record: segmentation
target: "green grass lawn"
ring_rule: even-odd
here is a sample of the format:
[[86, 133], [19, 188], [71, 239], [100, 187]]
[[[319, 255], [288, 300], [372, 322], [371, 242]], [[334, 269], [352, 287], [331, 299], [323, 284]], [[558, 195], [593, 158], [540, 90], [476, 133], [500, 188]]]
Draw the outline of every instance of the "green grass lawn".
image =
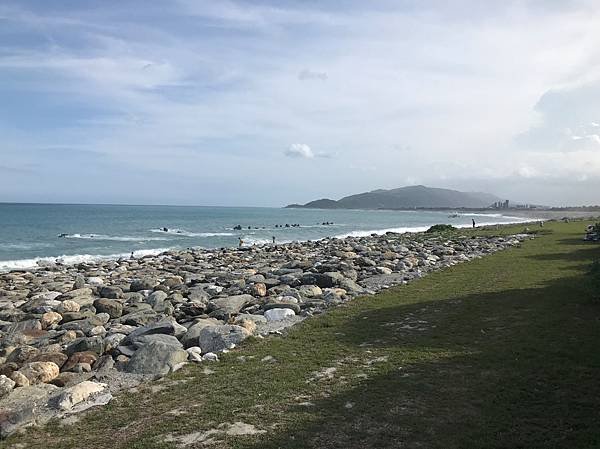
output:
[[[600, 257], [600, 245], [582, 242], [584, 222], [546, 224], [544, 234], [520, 247], [454, 267], [372, 297], [359, 298], [320, 317], [307, 320], [286, 336], [248, 342], [243, 348], [223, 356], [221, 362], [188, 367], [160, 383], [118, 397], [110, 405], [90, 413], [71, 426], [60, 426], [54, 422], [42, 429], [31, 429], [0, 444], [4, 447], [63, 448], [174, 448], [178, 445], [167, 436], [206, 432], [224, 423], [245, 422], [267, 432], [252, 436], [229, 436], [222, 432], [211, 434], [213, 448], [476, 448], [600, 448], [600, 308], [586, 273], [592, 261]], [[489, 232], [500, 233], [519, 231], [521, 227]], [[260, 361], [266, 356], [275, 357], [275, 362]], [[204, 447], [198, 442], [186, 447]]]

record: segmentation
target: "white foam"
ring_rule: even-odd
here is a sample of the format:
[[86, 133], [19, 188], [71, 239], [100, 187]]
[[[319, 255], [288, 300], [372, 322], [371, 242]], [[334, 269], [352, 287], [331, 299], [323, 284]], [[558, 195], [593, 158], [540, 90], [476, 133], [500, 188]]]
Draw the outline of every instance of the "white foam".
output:
[[188, 237], [207, 237], [228, 236], [232, 236], [236, 234], [228, 232], [190, 232], [182, 229], [174, 228], [168, 228], [167, 232], [162, 229], [151, 229], [150, 232], [157, 233]]
[[[107, 260], [115, 260], [121, 258], [129, 258], [132, 253], [121, 253], [123, 254], [100, 255], [81, 254], [79, 255], [64, 255], [57, 257], [41, 257], [29, 259], [13, 260], [0, 261], [0, 271], [4, 271], [39, 268], [45, 266], [58, 264], [67, 265], [72, 265], [82, 263], [92, 263]], [[156, 249], [140, 250], [132, 252], [134, 257], [138, 258], [150, 255], [157, 255], [169, 250], [169, 248], [158, 248]]]
[[[358, 237], [367, 237], [373, 234], [382, 235], [388, 232], [400, 233], [415, 232], [423, 232], [430, 228], [431, 224], [426, 226], [406, 227], [390, 228], [359, 231], [354, 231], [344, 234], [334, 236], [335, 238]], [[503, 218], [508, 221], [488, 221], [475, 224], [479, 227], [482, 226], [487, 226], [501, 224], [513, 224], [538, 220], [534, 218], [512, 217], [498, 214], [473, 214], [479, 216], [483, 216], [491, 218]], [[472, 223], [466, 223], [462, 224], [454, 224], [452, 225], [458, 228], [468, 228], [472, 227]]]
[[367, 237], [373, 234], [382, 235], [388, 232], [400, 233], [413, 232], [423, 232], [427, 230], [431, 226], [420, 226], [416, 227], [403, 227], [380, 229], [360, 231], [354, 231], [347, 233], [334, 236], [336, 238], [359, 237]]
[[74, 234], [69, 234], [63, 237], [69, 239], [99, 240], [114, 241], [122, 241], [126, 242], [133, 241], [163, 241], [170, 240], [167, 238], [156, 237], [138, 236], [112, 236], [100, 234], [84, 234], [76, 233]]

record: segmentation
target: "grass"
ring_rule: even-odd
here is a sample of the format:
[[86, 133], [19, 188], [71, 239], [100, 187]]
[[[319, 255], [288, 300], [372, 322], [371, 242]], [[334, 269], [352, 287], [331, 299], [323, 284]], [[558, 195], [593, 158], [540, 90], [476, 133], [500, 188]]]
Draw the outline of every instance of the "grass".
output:
[[[177, 443], [165, 441], [165, 435], [183, 435], [215, 429], [221, 423], [245, 422], [267, 431], [260, 435], [237, 437], [218, 434], [210, 447], [257, 449], [294, 448], [600, 448], [600, 306], [587, 273], [593, 260], [600, 258], [600, 246], [581, 241], [586, 222], [568, 223], [548, 223], [537, 238], [517, 248], [437, 272], [408, 285], [394, 288], [372, 297], [358, 299], [300, 325], [285, 338], [249, 341], [243, 348], [223, 356], [219, 363], [188, 367], [160, 383], [120, 396], [107, 406], [87, 414], [81, 421], [67, 427], [52, 423], [42, 429], [31, 429], [2, 443], [0, 447], [55, 448], [175, 448]], [[505, 234], [523, 227], [477, 232]], [[261, 362], [264, 356], [273, 356], [277, 362]], [[207, 367], [215, 372], [208, 375], [203, 370]]]

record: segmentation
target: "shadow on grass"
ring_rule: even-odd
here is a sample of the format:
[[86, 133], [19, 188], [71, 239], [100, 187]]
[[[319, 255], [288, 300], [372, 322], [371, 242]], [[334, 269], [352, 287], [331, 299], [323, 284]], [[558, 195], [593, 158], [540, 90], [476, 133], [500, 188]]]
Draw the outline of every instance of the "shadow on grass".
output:
[[589, 264], [590, 260], [600, 257], [600, 244], [596, 244], [580, 241], [574, 241], [571, 239], [566, 239], [561, 241], [572, 246], [576, 245], [579, 249], [567, 252], [562, 252], [542, 254], [538, 254], [527, 256], [530, 259], [542, 261], [584, 261]]
[[544, 287], [497, 292], [368, 311], [345, 325], [338, 335], [341, 342], [376, 352], [387, 351], [388, 358], [375, 373], [352, 389], [315, 402], [311, 412], [298, 412], [296, 406], [284, 411], [286, 425], [276, 434], [271, 433], [253, 443], [236, 442], [235, 447], [270, 449], [281, 448], [539, 448], [590, 448], [600, 446], [600, 350], [600, 307], [588, 303], [582, 275], [547, 283]]

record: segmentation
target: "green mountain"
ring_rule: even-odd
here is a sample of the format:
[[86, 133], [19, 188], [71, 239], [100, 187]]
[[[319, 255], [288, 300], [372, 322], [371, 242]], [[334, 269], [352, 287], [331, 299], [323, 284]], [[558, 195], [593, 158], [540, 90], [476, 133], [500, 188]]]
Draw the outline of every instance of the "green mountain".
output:
[[343, 209], [396, 209], [419, 208], [484, 208], [501, 199], [488, 193], [472, 192], [463, 192], [447, 189], [427, 187], [420, 185], [387, 190], [376, 190], [345, 197], [339, 200], [323, 199], [310, 202], [303, 205], [293, 204], [285, 207], [292, 208]]

